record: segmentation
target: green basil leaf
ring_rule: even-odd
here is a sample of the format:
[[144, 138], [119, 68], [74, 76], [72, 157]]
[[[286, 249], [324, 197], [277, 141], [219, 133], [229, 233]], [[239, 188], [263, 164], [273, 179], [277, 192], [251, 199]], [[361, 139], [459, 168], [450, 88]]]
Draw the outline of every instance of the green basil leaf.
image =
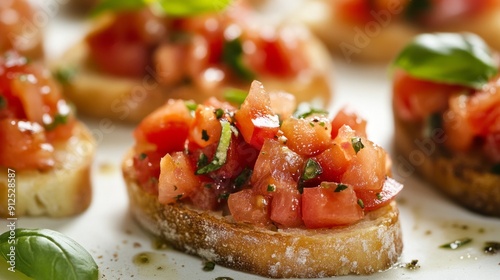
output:
[[255, 74], [244, 64], [242, 54], [243, 54], [243, 50], [241, 42], [238, 38], [225, 42], [223, 46], [222, 57], [223, 62], [225, 63], [241, 78], [248, 81], [251, 81], [255, 79]]
[[215, 155], [212, 161], [206, 165], [202, 167], [197, 169], [195, 172], [196, 175], [205, 174], [219, 169], [225, 164], [227, 157], [228, 150], [231, 142], [231, 138], [232, 134], [231, 127], [230, 123], [226, 119], [221, 119], [220, 121], [222, 128], [220, 139], [216, 149]]
[[242, 89], [233, 88], [229, 88], [225, 90], [224, 89], [223, 95], [224, 99], [229, 102], [235, 104], [239, 105], [243, 104], [243, 103], [246, 98], [248, 94], [248, 91], [240, 90]]
[[80, 245], [68, 237], [58, 232], [46, 229], [18, 229], [11, 231], [4, 232], [0, 237], [0, 255], [8, 261], [12, 260], [16, 270], [30, 277], [40, 280], [66, 279], [67, 280], [91, 280], [98, 279], [98, 267], [90, 254]]
[[95, 16], [104, 12], [109, 11], [117, 11], [134, 10], [138, 10], [148, 6], [145, 0], [103, 0], [99, 2], [99, 3], [91, 12], [91, 16]]
[[474, 88], [479, 89], [489, 81], [498, 71], [497, 65], [489, 48], [479, 36], [469, 33], [435, 33], [431, 34], [423, 34], [416, 37], [398, 56], [393, 63], [393, 66], [400, 67], [412, 76], [421, 79], [442, 83], [456, 85], [461, 85]]
[[146, 2], [156, 4], [159, 6], [164, 13], [173, 16], [186, 16], [208, 12], [216, 12], [224, 10], [231, 2], [233, 0], [146, 0]]

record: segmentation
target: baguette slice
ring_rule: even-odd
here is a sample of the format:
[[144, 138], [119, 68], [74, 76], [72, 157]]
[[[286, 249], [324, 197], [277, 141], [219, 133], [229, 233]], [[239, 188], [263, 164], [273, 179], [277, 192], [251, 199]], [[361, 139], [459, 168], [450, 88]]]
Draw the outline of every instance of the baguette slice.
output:
[[128, 152], [123, 162], [122, 169], [128, 192], [131, 212], [139, 224], [144, 228], [181, 251], [196, 255], [224, 266], [238, 270], [273, 278], [286, 278], [295, 277], [306, 278], [325, 277], [350, 274], [368, 274], [387, 269], [397, 261], [403, 247], [401, 230], [398, 218], [399, 213], [395, 202], [367, 214], [363, 220], [353, 225], [331, 229], [316, 230], [294, 229], [275, 231], [232, 221], [230, 217], [224, 217], [218, 212], [205, 212], [196, 210], [183, 203], [168, 205], [159, 204], [158, 197], [147, 193], [138, 185], [132, 159], [132, 151]]
[[[212, 95], [221, 99], [226, 88], [239, 88], [247, 91], [250, 84], [235, 82], [211, 89], [201, 89], [192, 84], [184, 84], [173, 87], [159, 85], [154, 68], [147, 67], [144, 77], [140, 79], [127, 78], [103, 73], [92, 64], [89, 54], [89, 49], [85, 42], [80, 42], [71, 48], [59, 59], [53, 63], [52, 69], [76, 69], [76, 74], [64, 85], [65, 96], [75, 104], [79, 113], [98, 118], [108, 118], [119, 121], [137, 123], [154, 110], [165, 103], [169, 99], [190, 99], [200, 103]], [[299, 77], [287, 78], [276, 78], [269, 76], [259, 76], [259, 80], [264, 83], [269, 91], [277, 90], [284, 91], [294, 94], [298, 102], [307, 101], [318, 99], [325, 107], [331, 99], [332, 81], [330, 76], [332, 65], [328, 51], [318, 39], [308, 33], [306, 29], [302, 29], [307, 39], [306, 49], [306, 57], [312, 68], [308, 71], [303, 71]]]
[[[439, 147], [437, 143], [433, 143], [434, 145], [433, 152], [426, 156], [419, 157], [418, 164], [413, 164], [413, 168], [426, 180], [436, 188], [454, 201], [473, 211], [486, 215], [495, 216], [500, 217], [500, 175], [490, 172], [491, 168], [481, 159], [471, 154], [465, 155], [457, 155], [447, 153]], [[416, 143], [424, 139], [423, 134], [424, 129], [423, 125], [419, 125], [411, 122], [405, 122], [395, 115], [395, 146], [397, 151], [406, 159], [410, 159], [419, 156], [415, 154], [427, 152], [422, 150]], [[430, 146], [426, 148], [431, 149]]]
[[91, 201], [92, 193], [90, 178], [90, 169], [96, 146], [90, 132], [82, 123], [78, 122], [73, 129], [73, 136], [66, 141], [58, 143], [54, 143], [56, 166], [49, 171], [29, 170], [15, 171], [15, 204], [8, 200], [10, 192], [8, 186], [8, 169], [0, 166], [0, 217], [12, 217], [9, 212], [9, 203], [15, 206], [15, 216], [37, 216], [44, 215], [52, 217], [62, 217], [74, 215], [82, 212], [89, 207]]

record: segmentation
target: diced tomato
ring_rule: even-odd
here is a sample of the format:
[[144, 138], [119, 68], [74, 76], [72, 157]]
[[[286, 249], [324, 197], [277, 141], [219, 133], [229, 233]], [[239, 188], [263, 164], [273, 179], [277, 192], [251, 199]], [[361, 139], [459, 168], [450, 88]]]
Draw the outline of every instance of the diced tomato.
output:
[[193, 204], [197, 209], [215, 211], [220, 205], [219, 201], [220, 201], [219, 193], [213, 190], [215, 187], [213, 182], [204, 182], [201, 187], [196, 189], [190, 196], [189, 198]]
[[333, 139], [337, 137], [338, 131], [343, 125], [347, 125], [356, 132], [356, 135], [366, 137], [366, 126], [367, 122], [352, 110], [344, 106], [335, 116], [331, 122], [332, 129], [331, 132], [331, 138]]
[[257, 194], [254, 194], [253, 190], [249, 189], [245, 189], [238, 192], [231, 194], [228, 199], [228, 207], [231, 214], [234, 220], [238, 222], [243, 222], [250, 223], [255, 225], [266, 226], [270, 224], [269, 214], [270, 202], [268, 197]]
[[403, 185], [391, 178], [387, 177], [383, 184], [383, 188], [379, 191], [367, 190], [355, 190], [357, 197], [363, 201], [364, 207], [364, 211], [372, 211], [382, 207], [390, 203], [403, 188]]
[[449, 26], [454, 24], [474, 17], [481, 16], [483, 12], [493, 9], [496, 9], [498, 5], [498, 1], [494, 0], [432, 0], [430, 3], [430, 8], [423, 12], [419, 18], [420, 23], [430, 27], [437, 28], [443, 26]]
[[253, 81], [249, 93], [240, 108], [235, 114], [236, 125], [246, 142], [258, 149], [260, 149], [264, 143], [265, 139], [272, 138], [276, 135], [279, 129], [279, 118], [272, 110], [270, 106], [270, 99], [269, 95], [265, 90], [262, 84], [257, 81]]
[[47, 143], [45, 136], [44, 129], [37, 123], [26, 121], [22, 121], [15, 119], [6, 118], [0, 120], [0, 166], [8, 167], [20, 170], [24, 169], [45, 170], [54, 166], [55, 162], [53, 156], [53, 146]]
[[[282, 187], [290, 186], [289, 182], [298, 182], [304, 165], [304, 158], [277, 141], [278, 140], [268, 139], [264, 144], [255, 164], [251, 180], [251, 182], [256, 193], [260, 194], [273, 196], [275, 192], [280, 192]], [[271, 184], [276, 188], [274, 192], [269, 192], [268, 188]], [[296, 190], [296, 184], [291, 188]]]
[[337, 192], [334, 191], [337, 189], [337, 184], [333, 183], [323, 183], [322, 186], [311, 188], [306, 188], [303, 190], [302, 201], [302, 218], [307, 228], [328, 228], [341, 225], [351, 224], [356, 222], [363, 218], [364, 214], [363, 210], [358, 203], [357, 197], [353, 187], [345, 185], [347, 188]]
[[444, 143], [447, 147], [455, 151], [465, 151], [469, 149], [473, 143], [475, 135], [474, 135], [472, 126], [468, 121], [469, 111], [468, 113], [467, 103], [468, 97], [465, 95], [456, 95], [451, 97], [450, 97], [448, 110], [444, 112], [442, 119], [442, 126], [446, 134], [446, 140]]
[[315, 157], [315, 159], [320, 165], [322, 169], [322, 173], [318, 176], [318, 183], [323, 181], [330, 182], [341, 182], [342, 176], [347, 169], [350, 163], [351, 155], [346, 154], [345, 150], [341, 148], [339, 144], [334, 144], [329, 148]]
[[337, 9], [338, 9], [338, 15], [342, 17], [346, 20], [353, 23], [361, 24], [365, 24], [373, 19], [373, 16], [369, 13], [372, 9], [371, 4], [370, 6], [370, 1], [366, 0], [341, 0], [339, 5]]
[[195, 175], [194, 170], [187, 156], [182, 152], [175, 152], [170, 154], [166, 154], [161, 160], [160, 165], [161, 170], [159, 178], [158, 187], [159, 192], [158, 197], [159, 202], [163, 204], [169, 204], [188, 197], [194, 192], [201, 187], [201, 183], [198, 177]]
[[160, 174], [160, 161], [163, 155], [155, 151], [149, 151], [143, 153], [134, 155], [133, 161], [135, 170], [136, 178], [139, 184], [143, 189], [145, 191], [151, 194], [158, 194], [158, 182]]
[[214, 107], [199, 105], [198, 106], [195, 112], [194, 120], [191, 127], [189, 140], [194, 142], [201, 147], [205, 147], [211, 144], [219, 142], [222, 127], [219, 120], [216, 116]]
[[441, 84], [428, 81], [419, 80], [410, 76], [402, 70], [397, 70], [394, 75], [393, 90], [393, 101], [395, 113], [404, 120], [411, 121], [420, 121], [424, 119], [428, 116], [434, 113], [441, 112], [447, 109], [449, 97], [453, 94], [458, 93], [470, 92], [472, 90], [461, 86]]
[[466, 108], [469, 110], [469, 122], [471, 127], [476, 134], [483, 136], [487, 135], [492, 132], [496, 132], [500, 131], [500, 75], [491, 80], [482, 90], [477, 92], [469, 97], [469, 101]]
[[272, 197], [270, 219], [282, 227], [288, 228], [289, 227], [298, 227], [303, 224], [302, 219], [302, 214], [301, 210], [302, 198], [300, 193], [296, 188], [296, 183], [292, 182], [291, 187], [286, 187], [282, 190], [277, 191]]
[[280, 120], [288, 119], [294, 112], [296, 108], [296, 100], [295, 96], [289, 93], [281, 91], [273, 91], [269, 93], [272, 110], [279, 116]]
[[189, 111], [183, 100], [169, 100], [165, 105], [159, 108], [142, 120], [142, 121], [134, 131], [134, 136], [139, 146], [143, 144], [148, 143], [155, 145], [157, 151], [164, 154], [171, 152], [183, 150], [189, 134], [189, 129], [193, 120]]
[[281, 129], [287, 140], [286, 145], [298, 154], [306, 156], [313, 156], [322, 152], [332, 145], [331, 136], [331, 124], [327, 117], [322, 115], [313, 115], [315, 116], [310, 116], [304, 119], [299, 119], [292, 117], [286, 119], [282, 122]]
[[386, 176], [386, 165], [385, 161], [386, 157], [386, 152], [380, 147], [363, 137], [361, 137], [360, 142], [365, 146], [360, 149], [352, 159], [349, 166], [342, 177], [341, 182], [352, 185], [355, 190], [360, 190], [358, 189], [379, 191], [382, 187]]

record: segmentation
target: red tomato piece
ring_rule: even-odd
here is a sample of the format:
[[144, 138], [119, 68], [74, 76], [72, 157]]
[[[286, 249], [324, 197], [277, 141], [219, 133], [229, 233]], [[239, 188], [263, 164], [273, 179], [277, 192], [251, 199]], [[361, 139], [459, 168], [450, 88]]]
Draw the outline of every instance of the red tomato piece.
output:
[[301, 195], [296, 188], [296, 183], [291, 181], [291, 186], [287, 187], [282, 187], [284, 190], [277, 191], [272, 197], [270, 219], [274, 222], [278, 224], [282, 227], [288, 228], [293, 227], [298, 227], [303, 224], [302, 219], [301, 209], [302, 199]]
[[139, 185], [147, 192], [151, 194], [158, 194], [158, 182], [160, 174], [160, 162], [163, 155], [155, 151], [150, 151], [135, 155], [133, 159], [135, 171]]
[[332, 145], [331, 136], [331, 124], [327, 117], [322, 115], [313, 115], [315, 116], [310, 116], [304, 119], [299, 119], [292, 117], [284, 120], [282, 124], [281, 129], [287, 140], [286, 145], [291, 149], [297, 153], [304, 156], [313, 156], [322, 152]]
[[264, 143], [265, 139], [274, 138], [278, 131], [280, 126], [278, 117], [272, 110], [270, 106], [270, 99], [269, 95], [265, 90], [262, 84], [257, 81], [253, 81], [248, 95], [238, 111], [235, 114], [236, 125], [246, 142], [258, 149], [260, 149]]
[[244, 222], [262, 226], [266, 226], [270, 224], [269, 214], [270, 202], [268, 197], [256, 194], [250, 189], [245, 189], [238, 192], [231, 194], [228, 199], [228, 204], [229, 210], [235, 221], [240, 222]]
[[366, 137], [366, 127], [367, 123], [366, 120], [357, 115], [354, 111], [346, 107], [344, 107], [337, 113], [331, 122], [332, 129], [331, 130], [331, 137], [332, 139], [336, 138], [338, 134], [338, 130], [344, 125], [348, 125], [352, 129], [354, 130], [356, 135]]
[[363, 218], [364, 214], [363, 210], [358, 203], [358, 199], [353, 187], [345, 185], [347, 187], [341, 191], [335, 192], [338, 185], [334, 183], [323, 183], [322, 186], [311, 188], [304, 188], [302, 196], [302, 218], [307, 228], [328, 228], [341, 225], [353, 224]]
[[190, 132], [189, 140], [194, 142], [201, 147], [205, 147], [211, 144], [219, 142], [222, 127], [214, 112], [215, 110], [213, 107], [201, 105], [198, 106], [195, 112], [194, 120], [191, 127]]
[[183, 100], [169, 100], [165, 105], [159, 108], [142, 120], [142, 121], [134, 131], [134, 136], [138, 146], [150, 144], [155, 145], [157, 151], [164, 154], [171, 152], [183, 150], [189, 134], [189, 129], [193, 120], [190, 113]]
[[419, 121], [423, 120], [431, 114], [445, 111], [448, 106], [448, 100], [451, 95], [455, 93], [470, 92], [471, 90], [462, 86], [458, 86], [434, 83], [434, 82], [419, 80], [410, 76], [401, 69], [394, 74], [393, 91], [394, 92], [393, 101], [394, 109], [397, 115], [404, 120], [411, 121]]
[[363, 201], [364, 205], [364, 211], [370, 211], [375, 210], [384, 206], [390, 203], [403, 188], [403, 185], [391, 178], [387, 177], [387, 178], [384, 182], [382, 189], [380, 191], [366, 190], [355, 190], [357, 197]]
[[335, 144], [314, 158], [320, 165], [322, 169], [322, 173], [318, 176], [318, 183], [323, 181], [330, 182], [341, 182], [342, 176], [347, 169], [350, 163], [351, 155], [346, 154], [345, 150], [341, 148], [339, 144]]
[[175, 153], [165, 155], [161, 160], [160, 164], [161, 172], [159, 177], [158, 188], [159, 193], [158, 198], [159, 202], [163, 204], [169, 204], [188, 197], [200, 187], [201, 183], [198, 177], [195, 175], [194, 170], [187, 156], [182, 152], [173, 152]]

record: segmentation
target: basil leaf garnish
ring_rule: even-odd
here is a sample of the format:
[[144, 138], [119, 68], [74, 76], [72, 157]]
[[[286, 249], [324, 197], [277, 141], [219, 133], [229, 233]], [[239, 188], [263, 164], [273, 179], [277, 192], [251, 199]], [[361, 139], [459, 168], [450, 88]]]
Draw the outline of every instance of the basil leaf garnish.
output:
[[206, 12], [215, 12], [220, 11], [230, 4], [231, 0], [219, 0], [215, 1], [211, 0], [102, 0], [92, 12], [92, 15], [96, 15], [106, 11], [112, 11], [135, 10], [141, 9], [150, 5], [162, 12], [171, 16], [186, 16], [198, 14]]
[[426, 80], [455, 85], [461, 85], [474, 88], [479, 89], [489, 81], [498, 71], [498, 67], [489, 48], [479, 36], [469, 33], [433, 33], [419, 35], [399, 54], [393, 63], [393, 66], [401, 68], [414, 77]]
[[68, 237], [56, 231], [45, 229], [23, 229], [19, 228], [12, 231], [4, 232], [0, 237], [0, 255], [9, 262], [14, 248], [14, 258], [15, 270], [38, 280], [66, 279], [67, 280], [91, 280], [98, 279], [98, 267], [90, 254], [80, 245]]

